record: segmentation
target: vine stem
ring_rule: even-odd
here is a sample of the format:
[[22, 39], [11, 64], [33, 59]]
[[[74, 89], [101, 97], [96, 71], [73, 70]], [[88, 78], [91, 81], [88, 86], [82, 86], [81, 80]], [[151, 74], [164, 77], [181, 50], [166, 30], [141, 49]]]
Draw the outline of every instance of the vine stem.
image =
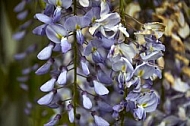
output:
[[[121, 22], [123, 25], [124, 21], [123, 19], [125, 19], [125, 0], [119, 0], [119, 13], [121, 18]], [[121, 126], [124, 126], [124, 121], [125, 117], [123, 116], [125, 116], [124, 113], [125, 112], [122, 112], [121, 117]], [[125, 94], [126, 96], [126, 91]]]
[[121, 21], [124, 19], [125, 15], [125, 0], [120, 0], [119, 3], [119, 12], [121, 17]]
[[[76, 117], [76, 113], [77, 99], [77, 71], [78, 57], [78, 48], [76, 34], [76, 30], [74, 33], [74, 42], [73, 46], [74, 52], [74, 81], [73, 92], [73, 96], [74, 100], [73, 103], [74, 113], [74, 117]], [[74, 0], [74, 15], [78, 14], [76, 13], [77, 11], [77, 2], [78, 1]], [[76, 126], [75, 121], [74, 122], [74, 126]]]
[[[74, 44], [74, 81], [73, 92], [74, 102], [73, 100], [74, 112], [74, 116], [76, 116], [76, 112], [77, 98], [77, 63], [78, 59], [77, 50], [78, 50], [76, 36], [75, 34], [75, 38], [74, 41], [75, 39]], [[75, 122], [74, 125], [75, 126]]]

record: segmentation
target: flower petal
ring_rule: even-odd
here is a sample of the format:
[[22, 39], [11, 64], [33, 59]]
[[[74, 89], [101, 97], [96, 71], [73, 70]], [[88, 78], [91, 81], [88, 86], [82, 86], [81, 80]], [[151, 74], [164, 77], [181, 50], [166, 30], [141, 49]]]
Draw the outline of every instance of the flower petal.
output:
[[22, 1], [18, 4], [15, 6], [14, 10], [15, 12], [19, 12], [23, 10], [26, 4], [26, 1], [22, 0], [24, 1]]
[[56, 80], [57, 79], [53, 78], [51, 79], [45, 83], [40, 87], [40, 90], [43, 92], [47, 92], [52, 91], [53, 87], [54, 89], [54, 85], [56, 81]]
[[84, 94], [82, 95], [83, 101], [83, 106], [87, 109], [91, 109], [92, 107], [92, 103], [89, 97], [88, 98], [86, 94]]
[[62, 85], [66, 84], [67, 76], [67, 72], [65, 68], [63, 71], [62, 69], [62, 71], [58, 77], [57, 82], [58, 84]]
[[37, 58], [41, 60], [45, 60], [49, 59], [52, 53], [52, 51], [54, 46], [55, 45], [51, 44], [49, 45], [42, 50], [38, 53]]
[[77, 42], [82, 45], [84, 41], [84, 37], [81, 30], [77, 30], [76, 32]]
[[88, 68], [87, 64], [82, 58], [81, 60], [81, 64], [82, 70], [85, 75], [89, 75], [90, 73], [89, 69]]
[[110, 125], [107, 121], [100, 117], [96, 115], [94, 115], [94, 120], [97, 126], [109, 126]]
[[48, 24], [45, 24], [41, 25], [37, 27], [35, 29], [34, 28], [32, 32], [34, 33], [32, 34], [41, 35], [45, 35], [46, 34], [45, 29], [47, 25]]
[[102, 17], [109, 13], [110, 11], [109, 5], [108, 5], [106, 1], [102, 0], [100, 6], [101, 6], [101, 10], [100, 15]]
[[95, 92], [99, 95], [105, 95], [109, 93], [109, 90], [101, 83], [95, 80], [93, 81], [94, 87]]
[[41, 13], [37, 13], [35, 16], [37, 19], [44, 23], [49, 24], [52, 22], [52, 18], [51, 18], [46, 15]]
[[38, 75], [40, 75], [44, 74], [48, 72], [52, 63], [48, 62], [47, 62], [39, 68], [38, 69], [35, 73]]
[[56, 43], [60, 43], [62, 38], [63, 38], [67, 35], [67, 31], [65, 29], [62, 25], [48, 25], [46, 29], [46, 33], [48, 38], [52, 41]]
[[42, 97], [37, 101], [39, 103], [37, 104], [44, 105], [48, 105], [53, 99], [54, 94], [55, 93], [51, 92], [47, 94]]
[[88, 7], [89, 5], [89, 0], [79, 0], [80, 5], [84, 7]]
[[26, 33], [27, 32], [23, 30], [23, 31], [16, 32], [13, 36], [13, 39], [17, 41], [21, 40], [25, 35]]
[[68, 114], [69, 120], [72, 124], [73, 123], [75, 118], [74, 115], [74, 110], [71, 104], [70, 104], [66, 107], [68, 107]]
[[58, 113], [53, 119], [48, 122], [49, 123], [44, 124], [44, 126], [52, 126], [56, 125], [61, 117], [60, 113], [59, 115]]
[[68, 42], [66, 38], [62, 38], [61, 41], [61, 49], [63, 53], [64, 53], [68, 52], [71, 48], [71, 44]]
[[135, 117], [136, 115], [138, 119], [144, 119], [146, 117], [146, 113], [144, 109], [142, 108], [144, 107], [137, 107], [139, 108], [135, 109], [134, 110]]
[[22, 12], [21, 12], [17, 15], [17, 19], [22, 20], [24, 20], [28, 14], [28, 11], [26, 10]]

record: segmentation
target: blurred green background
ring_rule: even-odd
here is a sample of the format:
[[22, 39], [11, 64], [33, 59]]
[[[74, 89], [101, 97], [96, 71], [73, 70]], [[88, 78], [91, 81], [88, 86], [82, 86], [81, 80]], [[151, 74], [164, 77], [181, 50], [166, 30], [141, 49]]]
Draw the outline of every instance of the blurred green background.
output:
[[[17, 14], [13, 11], [15, 6], [21, 1], [19, 0], [0, 0], [0, 18], [1, 16], [0, 23], [0, 126], [39, 126], [45, 123], [51, 115], [45, 114], [44, 108], [38, 105], [36, 106], [32, 106], [31, 107], [29, 103], [36, 104], [36, 99], [37, 99], [44, 94], [40, 94], [39, 88], [39, 84], [43, 83], [47, 80], [46, 76], [41, 77], [35, 76], [34, 72], [31, 72], [29, 80], [27, 82], [28, 87], [29, 85], [28, 92], [20, 88], [20, 84], [17, 80], [18, 77], [22, 76], [21, 72], [23, 68], [30, 66], [37, 62], [36, 53], [32, 54], [22, 61], [14, 61], [14, 53], [19, 53], [25, 51], [28, 46], [34, 43], [37, 43], [43, 40], [32, 34], [27, 34], [24, 40], [18, 42], [12, 39], [13, 34], [18, 31], [19, 25], [23, 24], [27, 20], [20, 21], [16, 18]], [[28, 18], [33, 18], [34, 12], [29, 7], [29, 12], [30, 14]], [[27, 117], [24, 111], [29, 112]], [[34, 27], [29, 27], [30, 31]], [[28, 103], [28, 107], [27, 107], [26, 103]], [[40, 115], [43, 113], [44, 112], [44, 115]], [[32, 2], [36, 2], [35, 0]]]

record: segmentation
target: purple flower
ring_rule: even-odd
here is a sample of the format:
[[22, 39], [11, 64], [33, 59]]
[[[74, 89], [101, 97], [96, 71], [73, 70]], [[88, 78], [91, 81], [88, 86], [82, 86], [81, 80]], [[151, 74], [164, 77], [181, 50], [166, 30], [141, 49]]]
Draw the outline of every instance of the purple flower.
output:
[[68, 114], [69, 120], [72, 124], [73, 123], [75, 119], [74, 115], [74, 111], [72, 103], [71, 105], [70, 103], [67, 107], [68, 111]]
[[50, 68], [54, 61], [54, 59], [49, 59], [46, 63], [39, 68], [38, 69], [35, 73], [38, 75], [42, 75], [48, 72]]
[[89, 5], [89, 0], [79, 0], [80, 5], [84, 7], [88, 7]]
[[62, 67], [61, 72], [58, 77], [57, 82], [58, 84], [62, 85], [66, 84], [67, 78], [67, 72], [66, 68]]
[[92, 103], [89, 97], [87, 97], [87, 93], [85, 92], [83, 92], [82, 95], [83, 100], [83, 104], [84, 108], [89, 109], [93, 108], [92, 107]]
[[28, 10], [24, 10], [26, 11], [23, 11], [17, 14], [17, 19], [22, 20], [24, 20], [28, 14]]
[[46, 60], [50, 58], [52, 53], [53, 47], [54, 49], [54, 44], [50, 43], [49, 45], [44, 48], [44, 49], [39, 52], [37, 56], [38, 58], [38, 59], [42, 60]]
[[145, 61], [149, 61], [156, 60], [164, 55], [163, 54], [161, 51], [155, 51], [153, 52], [148, 54], [144, 53], [142, 53], [140, 54], [141, 58]]
[[44, 124], [44, 126], [52, 126], [56, 125], [61, 118], [61, 115], [59, 114], [57, 114], [54, 118], [49, 121], [48, 123]]
[[[30, 67], [21, 73], [24, 75], [17, 79], [22, 83], [22, 87], [27, 89], [24, 84], [29, 78], [29, 73], [35, 70], [37, 75], [42, 75], [49, 72], [51, 78], [41, 85], [40, 90], [46, 93], [36, 103], [46, 106], [59, 111], [45, 126], [56, 125], [61, 117], [60, 113], [67, 112], [69, 122], [78, 125], [86, 125], [109, 126], [109, 121], [114, 125], [118, 124], [112, 119], [114, 118], [125, 125], [129, 118], [120, 118], [120, 116], [125, 116], [126, 112], [131, 112], [136, 119], [145, 120], [147, 112], [154, 112], [159, 102], [159, 97], [152, 89], [152, 81], [155, 76], [161, 78], [161, 71], [156, 64], [156, 60], [163, 55], [162, 51], [165, 51], [165, 46], [156, 38], [160, 38], [159, 30], [164, 30], [158, 28], [154, 23], [149, 27], [145, 24], [143, 28], [147, 31], [152, 31], [148, 34], [143, 31], [135, 33], [137, 40], [132, 42], [128, 40], [129, 35], [128, 30], [125, 26], [129, 24], [123, 20], [122, 11], [116, 12], [111, 0], [80, 0], [76, 1], [70, 0], [44, 0], [42, 13], [36, 13], [34, 17], [43, 24], [34, 29], [32, 33], [48, 38], [49, 42], [37, 55], [38, 60], [48, 60], [40, 67]], [[28, 10], [23, 10], [27, 1], [23, 0], [15, 9], [18, 13], [17, 17], [22, 20], [27, 16]], [[21, 26], [21, 31], [14, 35], [13, 37], [20, 41], [25, 35], [26, 29], [31, 23], [26, 23]], [[32, 46], [23, 53], [17, 55], [16, 59], [22, 59], [36, 50], [36, 46]], [[123, 10], [123, 4], [119, 10]], [[141, 43], [141, 36], [144, 42]], [[154, 34], [158, 34], [155, 38]], [[134, 125], [130, 123], [126, 125]], [[89, 116], [90, 112], [92, 116]], [[155, 117], [151, 115], [149, 117]]]
[[56, 80], [57, 79], [53, 77], [45, 83], [40, 87], [40, 90], [44, 92], [48, 92], [53, 90]]
[[100, 117], [96, 115], [94, 115], [94, 120], [96, 125], [99, 126], [109, 126], [110, 125], [107, 121]]
[[120, 21], [120, 17], [118, 13], [111, 13], [107, 14], [103, 16], [99, 19], [96, 19], [94, 25], [93, 23], [92, 27], [89, 28], [89, 31], [93, 36], [96, 31], [100, 31], [103, 36], [109, 38], [113, 38], [115, 35], [117, 31], [115, 31], [115, 27], [113, 26], [116, 26]]
[[82, 28], [86, 27], [88, 26], [90, 22], [89, 18], [88, 18], [85, 16], [80, 16], [82, 17], [76, 16], [71, 17], [67, 18], [64, 24], [64, 27], [69, 31], [76, 31], [76, 34], [77, 40], [79, 44], [83, 44], [84, 40], [84, 37], [82, 33]]
[[56, 8], [53, 15], [53, 22], [57, 22], [60, 21], [61, 17], [61, 12], [62, 8], [58, 6], [57, 8], [56, 6]]
[[146, 115], [146, 112], [150, 112], [155, 111], [157, 106], [159, 102], [159, 98], [158, 97], [155, 93], [154, 91], [149, 91], [151, 92], [146, 92], [139, 95], [140, 96], [136, 99], [136, 103], [137, 107], [138, 108], [134, 109], [134, 115], [137, 116], [138, 119], [145, 119]]
[[101, 70], [99, 70], [98, 69], [97, 78], [99, 81], [100, 82], [105, 84], [110, 85], [113, 83], [112, 80], [113, 79], [109, 76], [107, 76], [109, 75]]
[[65, 53], [71, 49], [71, 45], [67, 40], [66, 38], [65, 38], [68, 34], [64, 27], [63, 26], [59, 24], [60, 25], [48, 25], [46, 29], [46, 34], [48, 38], [52, 41], [56, 43], [61, 43], [61, 48], [63, 53]]
[[21, 53], [19, 53], [14, 55], [14, 57], [16, 60], [20, 60], [24, 59], [27, 55], [27, 53], [25, 52]]
[[46, 24], [51, 24], [52, 22], [52, 18], [46, 15], [41, 13], [37, 13], [36, 15], [35, 13], [35, 18], [36, 18], [40, 21]]
[[145, 62], [141, 64], [136, 67], [134, 71], [134, 75], [139, 76], [137, 77], [142, 77], [144, 79], [148, 79], [151, 78], [153, 75], [157, 75], [160, 79], [161, 77], [161, 72], [157, 66], [148, 64], [148, 63]]
[[21, 40], [24, 36], [25, 36], [26, 32], [25, 30], [17, 32], [13, 35], [13, 39], [17, 41]]
[[85, 15], [85, 17], [89, 18], [89, 19], [91, 23], [95, 23], [95, 20], [100, 18], [100, 8], [98, 7], [91, 7], [93, 8], [89, 10]]
[[21, 12], [24, 8], [26, 4], [26, 1], [24, 0], [22, 0], [19, 4], [18, 3], [16, 7], [15, 5], [14, 11], [17, 12]]
[[46, 105], [50, 104], [53, 99], [54, 95], [54, 92], [51, 92], [47, 94], [42, 97], [37, 101], [38, 103], [38, 104], [42, 105]]
[[84, 51], [84, 55], [87, 56], [91, 54], [92, 54], [92, 58], [95, 63], [104, 63], [105, 57], [106, 59], [106, 53], [105, 55], [104, 48], [103, 49], [102, 44], [100, 40], [94, 39], [96, 40], [92, 40], [87, 46]]
[[81, 59], [81, 64], [82, 70], [85, 75], [89, 75], [90, 73], [86, 59], [83, 57]]
[[72, 0], [47, 0], [49, 4], [56, 5], [54, 6], [65, 7], [63, 8], [68, 9], [71, 5], [72, 4]]
[[101, 8], [100, 15], [102, 17], [109, 13], [110, 12], [110, 8], [106, 0], [101, 0], [100, 7]]
[[33, 31], [33, 34], [40, 35], [46, 35], [45, 29], [46, 29], [47, 24], [44, 24], [39, 26], [34, 29], [33, 29], [32, 33]]
[[99, 95], [105, 95], [109, 93], [109, 90], [101, 83], [95, 80], [93, 81], [94, 87], [95, 92]]
[[119, 72], [119, 74], [117, 78], [117, 79], [119, 83], [119, 88], [123, 88], [124, 84], [125, 84], [132, 78], [134, 69], [131, 63], [125, 58], [121, 57], [122, 58], [118, 61], [112, 64], [112, 69], [117, 72]]
[[98, 106], [98, 110], [104, 112], [111, 112], [112, 111], [112, 107], [108, 102], [107, 104], [104, 100], [98, 99], [97, 102]]

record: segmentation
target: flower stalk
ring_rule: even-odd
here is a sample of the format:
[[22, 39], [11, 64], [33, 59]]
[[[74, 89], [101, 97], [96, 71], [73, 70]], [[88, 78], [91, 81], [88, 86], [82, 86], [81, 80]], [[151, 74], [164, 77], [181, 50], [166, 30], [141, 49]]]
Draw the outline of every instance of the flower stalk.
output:
[[[74, 57], [74, 80], [73, 95], [73, 101], [74, 99], [73, 103], [74, 113], [74, 117], [76, 117], [76, 113], [77, 99], [77, 70], [78, 64], [77, 66], [78, 60], [78, 46], [77, 42], [76, 31], [74, 31], [74, 41], [73, 45]], [[76, 15], [77, 9], [77, 2], [78, 1], [74, 0], [74, 15]], [[74, 120], [74, 126], [76, 125]]]

